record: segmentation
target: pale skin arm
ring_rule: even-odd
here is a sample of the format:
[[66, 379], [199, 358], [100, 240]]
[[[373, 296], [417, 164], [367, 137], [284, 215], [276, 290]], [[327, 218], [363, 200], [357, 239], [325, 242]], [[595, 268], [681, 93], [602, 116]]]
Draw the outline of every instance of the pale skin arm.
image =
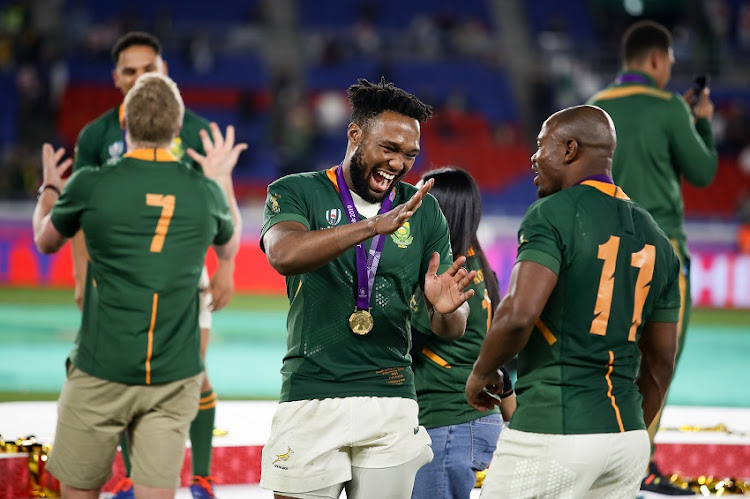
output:
[[655, 322], [647, 322], [644, 326], [638, 345], [641, 355], [641, 361], [640, 368], [636, 382], [643, 397], [642, 405], [646, 426], [650, 425], [663, 405], [674, 371], [677, 348], [677, 323]]
[[211, 278], [209, 287], [212, 297], [211, 309], [217, 311], [224, 307], [230, 302], [234, 288], [233, 281], [234, 259], [240, 247], [242, 228], [242, 219], [233, 188], [232, 173], [241, 152], [248, 148], [246, 143], [235, 144], [235, 131], [232, 125], [227, 126], [225, 138], [222, 134], [217, 124], [212, 122], [210, 128], [213, 142], [205, 130], [201, 130], [200, 134], [206, 155], [201, 155], [190, 147], [187, 151], [188, 155], [202, 167], [205, 176], [216, 181], [222, 189], [227, 199], [234, 224], [234, 232], [229, 242], [222, 246], [213, 245], [214, 250], [218, 258], [218, 267]]
[[423, 197], [431, 188], [434, 182], [430, 181], [415, 193], [410, 200], [385, 213], [351, 224], [342, 225], [332, 229], [310, 231], [301, 223], [290, 221], [281, 222], [273, 226], [264, 234], [263, 242], [268, 261], [275, 270], [285, 276], [303, 274], [314, 270], [330, 262], [358, 244], [378, 234], [391, 234], [403, 225], [421, 205]]
[[85, 242], [85, 237], [83, 231], [79, 230], [71, 240], [71, 249], [73, 260], [73, 271], [75, 283], [75, 291], [74, 295], [76, 304], [80, 310], [82, 307], [88, 261], [89, 254]]
[[[33, 215], [33, 224], [34, 242], [39, 251], [44, 254], [50, 254], [59, 251], [67, 239], [55, 228], [50, 219], [50, 213], [59, 196], [53, 189], [44, 189], [38, 200]], [[72, 166], [72, 158], [62, 160], [66, 150], [62, 148], [55, 150], [51, 144], [45, 143], [42, 149], [42, 159], [43, 185], [50, 185], [62, 190], [65, 182], [61, 176]]]
[[559, 278], [552, 270], [538, 263], [529, 261], [522, 261], [515, 264], [510, 279], [509, 292], [499, 304], [477, 360], [466, 384], [466, 394], [468, 402], [471, 406], [483, 412], [501, 404], [496, 398], [485, 392], [485, 389], [492, 394], [500, 394], [503, 388], [502, 375], [499, 368], [508, 362], [524, 348], [528, 341], [534, 326]]

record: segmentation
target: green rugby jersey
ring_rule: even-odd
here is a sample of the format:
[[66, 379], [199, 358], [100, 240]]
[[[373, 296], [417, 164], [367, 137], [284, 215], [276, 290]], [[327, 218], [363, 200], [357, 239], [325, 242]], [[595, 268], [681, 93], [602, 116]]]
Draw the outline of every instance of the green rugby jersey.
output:
[[180, 163], [166, 150], [144, 149], [128, 153], [125, 157], [99, 168], [81, 168], [71, 177], [51, 213], [51, 220], [56, 229], [66, 237], [72, 237], [80, 229], [84, 230], [90, 257], [88, 268], [82, 321], [70, 359], [78, 368], [96, 377], [128, 384], [160, 384], [196, 375], [203, 370], [198, 322], [199, 300], [198, 283], [208, 245], [228, 243], [234, 229], [227, 201], [218, 184]]
[[[76, 142], [74, 155], [73, 172], [84, 166], [100, 166], [109, 161], [119, 158], [126, 152], [125, 135], [120, 123], [120, 119], [124, 111], [122, 104], [104, 114], [84, 127], [80, 133]], [[179, 135], [173, 139], [170, 151], [177, 159], [200, 171], [201, 167], [187, 155], [186, 150], [192, 148], [201, 154], [205, 153], [199, 133], [201, 129], [209, 130], [209, 123], [205, 120], [190, 110], [186, 109]]]
[[680, 95], [658, 88], [653, 79], [643, 73], [630, 71], [621, 73], [615, 83], [593, 96], [588, 103], [600, 107], [610, 114], [616, 128], [617, 140], [612, 169], [613, 179], [633, 200], [648, 211], [668, 237], [677, 240], [684, 255], [688, 255], [683, 220], [683, 202], [681, 192], [681, 179], [697, 186], [707, 186], [714, 178], [718, 165], [718, 158], [710, 121], [704, 118], [694, 120], [686, 102]]
[[642, 411], [642, 397], [635, 382], [640, 362], [637, 344], [644, 322], [678, 322], [680, 295], [678, 284], [679, 263], [670, 242], [645, 210], [627, 198], [619, 188], [611, 184], [590, 180], [539, 200], [529, 208], [520, 226], [518, 261], [534, 261], [556, 271], [558, 280], [526, 345], [519, 355], [516, 389], [518, 407], [510, 423], [511, 428], [524, 431], [555, 434], [611, 433], [645, 428]]
[[[304, 274], [286, 277], [287, 293], [291, 304], [287, 320], [287, 352], [283, 360], [281, 401], [304, 400], [356, 396], [390, 396], [416, 399], [411, 362], [410, 298], [423, 283], [432, 252], [439, 252], [441, 259], [439, 273], [448, 268], [453, 261], [448, 226], [435, 198], [428, 195], [409, 221], [396, 232], [386, 236], [373, 287], [370, 304], [375, 326], [370, 333], [362, 336], [352, 333], [347, 320], [355, 310], [357, 277], [354, 248], [320, 268]], [[322, 230], [349, 223], [339, 194], [334, 168], [326, 171], [288, 175], [269, 185], [261, 238], [271, 226], [284, 221], [296, 221], [311, 230]], [[404, 203], [416, 192], [416, 188], [400, 181], [396, 186], [395, 206]], [[368, 251], [371, 239], [364, 243]]]
[[485, 278], [495, 278], [491, 269], [482, 269], [480, 257], [470, 248], [464, 267], [469, 271], [476, 270], [477, 276], [467, 289], [475, 289], [475, 295], [469, 299], [470, 312], [463, 337], [452, 342], [430, 333], [431, 326], [423, 295], [419, 291], [411, 305], [413, 310], [412, 326], [415, 330], [429, 335], [422, 350], [413, 360], [413, 366], [417, 396], [419, 405], [419, 423], [429, 429], [449, 425], [465, 423], [490, 414], [499, 412], [499, 407], [487, 412], [481, 412], [471, 407], [466, 400], [465, 385], [478, 355], [490, 324], [494, 307], [487, 292]]

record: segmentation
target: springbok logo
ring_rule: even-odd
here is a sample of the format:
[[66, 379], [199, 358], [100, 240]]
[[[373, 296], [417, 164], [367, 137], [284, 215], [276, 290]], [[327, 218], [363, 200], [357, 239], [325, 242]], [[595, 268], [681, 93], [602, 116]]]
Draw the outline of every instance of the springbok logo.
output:
[[289, 446], [287, 452], [279, 455], [276, 455], [276, 459], [274, 460], [272, 464], [275, 464], [280, 461], [288, 461], [290, 458], [293, 451]]

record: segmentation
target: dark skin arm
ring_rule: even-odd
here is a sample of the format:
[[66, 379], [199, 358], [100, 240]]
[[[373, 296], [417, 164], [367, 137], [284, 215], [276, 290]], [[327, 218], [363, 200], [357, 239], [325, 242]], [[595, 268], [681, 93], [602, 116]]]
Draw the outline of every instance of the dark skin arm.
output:
[[330, 262], [358, 244], [378, 234], [392, 234], [407, 221], [421, 205], [423, 197], [431, 188], [435, 181], [431, 181], [426, 184], [406, 202], [385, 213], [351, 224], [345, 224], [332, 229], [311, 231], [298, 222], [289, 221], [281, 222], [273, 226], [264, 234], [263, 242], [268, 261], [275, 270], [284, 276], [303, 274], [314, 270]]
[[642, 405], [646, 426], [650, 425], [663, 405], [674, 371], [677, 348], [677, 323], [657, 322], [647, 322], [644, 326], [638, 344], [641, 355], [641, 361], [640, 368], [636, 382], [643, 397]]
[[524, 348], [528, 341], [534, 326], [557, 282], [558, 276], [552, 270], [538, 263], [529, 261], [520, 261], [514, 267], [511, 275], [508, 295], [503, 298], [495, 312], [493, 321], [484, 341], [478, 358], [466, 384], [466, 394], [468, 402], [471, 406], [483, 412], [500, 405], [499, 400], [492, 396], [500, 394], [504, 388], [500, 369]]

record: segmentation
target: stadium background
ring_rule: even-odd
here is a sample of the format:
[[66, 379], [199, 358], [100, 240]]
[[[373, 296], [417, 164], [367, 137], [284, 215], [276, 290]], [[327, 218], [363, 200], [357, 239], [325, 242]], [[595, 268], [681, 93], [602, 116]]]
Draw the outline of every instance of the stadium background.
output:
[[178, 84], [188, 107], [223, 126], [235, 124], [239, 139], [249, 144], [235, 171], [235, 185], [245, 224], [236, 277], [238, 293], [229, 308], [215, 315], [208, 362], [215, 390], [222, 399], [276, 399], [280, 382], [278, 371], [285, 348], [284, 280], [269, 267], [257, 244], [266, 184], [285, 173], [326, 168], [342, 160], [348, 112], [345, 89], [359, 77], [376, 80], [383, 76], [435, 106], [437, 116], [423, 127], [423, 150], [409, 179], [434, 166], [453, 164], [471, 171], [481, 186], [485, 216], [481, 228], [482, 241], [504, 289], [515, 254], [515, 232], [523, 212], [535, 198], [529, 158], [541, 122], [553, 111], [583, 102], [612, 79], [619, 68], [618, 43], [623, 30], [637, 18], [660, 20], [673, 31], [676, 62], [669, 88], [682, 93], [696, 74], [708, 73], [716, 112], [714, 128], [721, 157], [716, 181], [707, 189], [684, 188], [689, 241], [693, 257], [693, 297], [696, 307], [685, 351], [668, 401], [669, 405], [750, 408], [750, 372], [745, 366], [750, 344], [750, 242], [746, 240], [750, 217], [750, 0], [467, 0], [324, 0], [177, 1], [5, 0], [0, 1], [0, 355], [0, 400], [55, 400], [64, 377], [63, 365], [81, 316], [73, 303], [70, 247], [53, 256], [41, 256], [33, 246], [30, 220], [40, 176], [40, 145], [47, 140], [71, 150], [81, 126], [122, 100], [111, 80], [110, 47], [122, 33], [135, 29], [151, 31], [163, 41], [170, 74]]

